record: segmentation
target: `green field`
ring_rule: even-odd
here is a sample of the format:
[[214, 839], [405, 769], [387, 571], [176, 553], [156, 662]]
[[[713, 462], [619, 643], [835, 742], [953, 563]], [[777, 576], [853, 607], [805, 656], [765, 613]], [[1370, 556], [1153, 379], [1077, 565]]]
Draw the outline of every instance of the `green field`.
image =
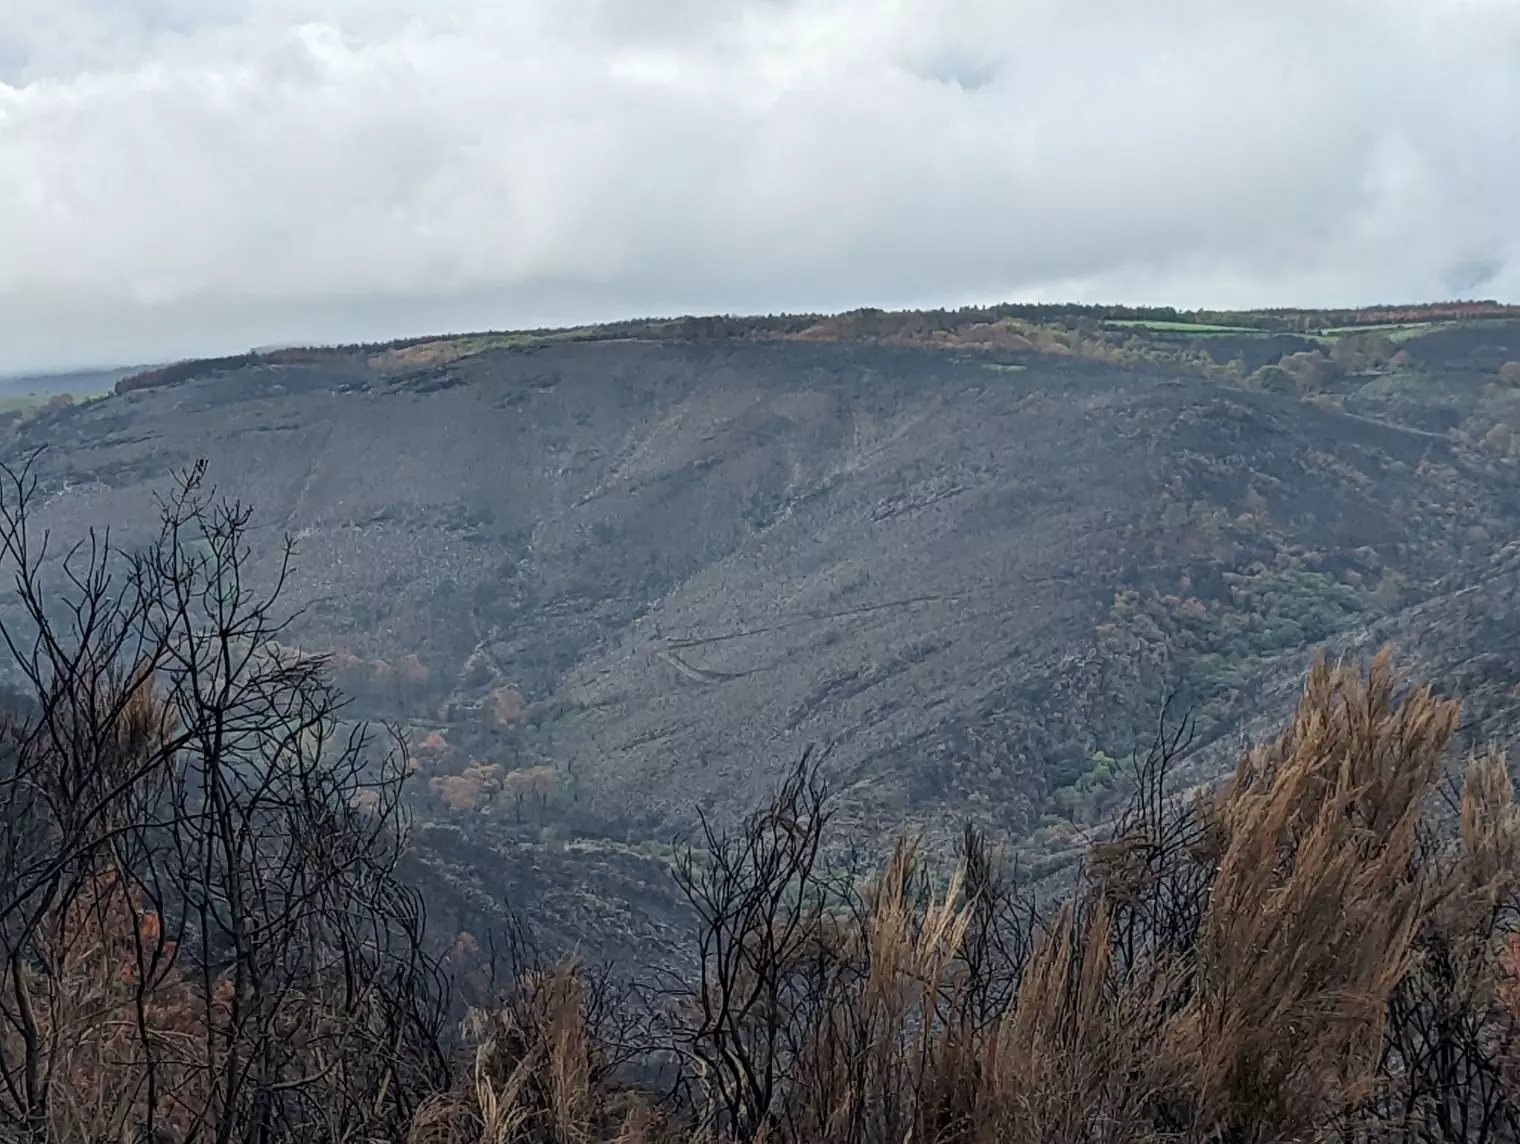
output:
[[[47, 392], [0, 395], [0, 414], [31, 411], [45, 407], [56, 394]], [[76, 405], [102, 397], [111, 395], [111, 390], [90, 393], [77, 393], [72, 395]]]
[[1419, 323], [1394, 323], [1330, 328], [1322, 331], [1322, 335], [1329, 338], [1336, 338], [1365, 333], [1376, 333], [1381, 334], [1396, 342], [1407, 341], [1438, 328], [1448, 328], [1463, 324], [1456, 322], [1423, 322]]
[[1113, 319], [1105, 322], [1106, 326], [1117, 328], [1143, 329], [1161, 332], [1188, 332], [1204, 334], [1260, 334], [1264, 332], [1253, 327], [1241, 326], [1230, 326], [1178, 321]]

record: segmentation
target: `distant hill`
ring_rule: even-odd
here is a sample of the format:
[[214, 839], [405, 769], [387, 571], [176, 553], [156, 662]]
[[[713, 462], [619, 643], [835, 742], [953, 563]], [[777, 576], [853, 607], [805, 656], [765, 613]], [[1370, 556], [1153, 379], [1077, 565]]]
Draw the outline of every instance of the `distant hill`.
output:
[[940, 841], [970, 817], [1009, 842], [1034, 874], [1057, 872], [1125, 791], [1124, 761], [1171, 693], [1199, 719], [1192, 778], [1219, 773], [1242, 733], [1279, 720], [1314, 645], [1362, 648], [1389, 635], [1453, 682], [1482, 683], [1475, 719], [1507, 737], [1520, 666], [1513, 592], [1520, 507], [1520, 310], [1491, 302], [1333, 312], [1186, 313], [1113, 307], [1007, 306], [962, 311], [661, 320], [570, 330], [452, 336], [372, 346], [286, 349], [156, 368], [117, 378], [110, 399], [11, 419], [4, 454], [14, 460], [43, 444], [44, 524], [66, 537], [107, 521], [119, 537], [146, 534], [169, 471], [204, 455], [217, 483], [256, 506], [272, 560], [282, 530], [299, 541], [290, 603], [304, 609], [292, 639], [327, 654], [360, 715], [402, 721], [419, 762], [420, 851], [439, 907], [467, 920], [509, 897], [560, 939], [604, 949], [658, 945], [672, 920], [666, 844], [702, 811], [722, 819], [752, 806], [809, 742], [830, 743], [846, 834], [872, 843], [910, 823]]
[[117, 382], [124, 378], [143, 372], [144, 367], [137, 365], [111, 368], [22, 374], [0, 375], [0, 392], [7, 394], [77, 392], [88, 396], [112, 390]]
[[[492, 350], [569, 342], [620, 340], [865, 340], [938, 347], [963, 346], [1031, 348], [1041, 332], [1055, 335], [1065, 351], [1107, 360], [1141, 352], [1208, 369], [1201, 356], [1182, 353], [1175, 343], [1178, 335], [1205, 338], [1216, 367], [1228, 363], [1213, 340], [1222, 335], [1286, 335], [1309, 347], [1361, 333], [1400, 340], [1432, 327], [1520, 321], [1520, 307], [1486, 300], [1367, 307], [1343, 310], [1179, 311], [1173, 308], [1063, 304], [1018, 304], [931, 311], [859, 310], [838, 315], [704, 316], [630, 321], [581, 327], [402, 339], [383, 344], [317, 347], [279, 346], [220, 358], [192, 359], [144, 369], [121, 371], [117, 392], [171, 385], [255, 365], [339, 363], [360, 357], [378, 369], [400, 369], [455, 360]], [[1156, 344], [1133, 345], [1136, 336]]]
[[122, 379], [143, 372], [141, 365], [103, 369], [26, 374], [0, 375], [0, 414], [20, 414], [51, 402], [57, 404], [89, 399], [113, 392], [116, 384]]

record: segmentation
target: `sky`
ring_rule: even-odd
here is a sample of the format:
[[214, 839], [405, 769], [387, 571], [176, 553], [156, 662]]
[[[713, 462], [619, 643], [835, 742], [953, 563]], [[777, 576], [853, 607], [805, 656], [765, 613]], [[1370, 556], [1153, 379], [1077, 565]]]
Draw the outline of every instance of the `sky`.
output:
[[1361, 304], [1478, 296], [1520, 301], [1520, 0], [706, 0], [3, 0], [0, 4], [0, 373], [167, 360], [274, 344], [316, 343], [690, 313], [801, 312], [1061, 299], [1198, 307]]

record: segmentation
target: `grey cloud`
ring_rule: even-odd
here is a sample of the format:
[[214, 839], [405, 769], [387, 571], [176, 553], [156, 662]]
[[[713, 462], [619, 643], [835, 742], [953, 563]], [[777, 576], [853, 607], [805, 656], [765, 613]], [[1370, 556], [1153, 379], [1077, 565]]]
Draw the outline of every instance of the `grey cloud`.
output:
[[1291, 0], [1223, 6], [1183, 0], [512, 0], [10, 0], [0, 12], [0, 369], [159, 358], [289, 340], [342, 340], [439, 329], [565, 322], [653, 312], [838, 308], [1062, 296], [1180, 304], [1355, 303], [1475, 292], [1520, 297], [1520, 7], [1495, 0]]

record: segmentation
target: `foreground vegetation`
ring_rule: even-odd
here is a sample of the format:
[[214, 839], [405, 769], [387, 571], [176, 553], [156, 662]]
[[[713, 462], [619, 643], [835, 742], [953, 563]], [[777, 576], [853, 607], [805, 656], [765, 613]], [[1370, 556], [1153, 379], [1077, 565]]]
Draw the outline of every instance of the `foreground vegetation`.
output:
[[1455, 832], [1442, 829], [1440, 796], [1459, 705], [1421, 688], [1402, 690], [1386, 653], [1364, 675], [1348, 665], [1316, 664], [1290, 726], [1268, 746], [1248, 752], [1222, 790], [1181, 800], [1164, 798], [1166, 768], [1179, 739], [1162, 738], [1143, 765], [1137, 797], [1111, 838], [1095, 847], [1070, 899], [1045, 914], [1022, 904], [983, 838], [969, 832], [948, 880], [934, 878], [907, 841], [864, 882], [824, 872], [828, 797], [806, 760], [770, 807], [732, 835], [711, 834], [680, 875], [698, 911], [697, 973], [676, 988], [662, 1049], [685, 1066], [682, 1082], [662, 1097], [619, 1087], [597, 1067], [626, 1045], [599, 1029], [572, 964], [520, 981], [507, 1008], [473, 1018], [479, 1042], [468, 1082], [434, 1107], [451, 1117], [444, 1139], [909, 1141], [1269, 1141], [1321, 1139], [1512, 1140], [1517, 1128], [1516, 1004], [1512, 928], [1520, 821], [1502, 756], [1472, 758], [1454, 795]]
[[428, 932], [422, 895], [409, 880], [403, 792], [410, 768], [402, 738], [379, 760], [367, 733], [337, 736], [340, 703], [321, 662], [282, 651], [277, 585], [261, 595], [247, 583], [248, 511], [205, 492], [196, 467], [164, 502], [158, 543], [126, 554], [95, 538], [70, 552], [61, 584], [27, 518], [36, 487], [27, 470], [5, 473], [0, 540], [28, 620], [2, 633], [29, 687], [10, 704], [0, 762], [0, 1138], [30, 1141], [409, 1141], [418, 1144], [632, 1141], [946, 1142], [1045, 1141], [1513, 1140], [1520, 1129], [1520, 1011], [1511, 956], [1520, 868], [1520, 819], [1502, 755], [1450, 758], [1460, 705], [1399, 681], [1386, 653], [1368, 668], [1317, 663], [1290, 725], [1215, 792], [1175, 793], [1167, 780], [1184, 732], [1163, 732], [1131, 776], [1132, 801], [1055, 905], [1026, 901], [991, 841], [969, 829], [950, 863], [904, 840], [878, 865], [835, 849], [825, 760], [804, 756], [770, 805], [736, 825], [711, 824], [675, 866], [693, 921], [685, 960], [632, 981], [532, 954], [531, 943]]

